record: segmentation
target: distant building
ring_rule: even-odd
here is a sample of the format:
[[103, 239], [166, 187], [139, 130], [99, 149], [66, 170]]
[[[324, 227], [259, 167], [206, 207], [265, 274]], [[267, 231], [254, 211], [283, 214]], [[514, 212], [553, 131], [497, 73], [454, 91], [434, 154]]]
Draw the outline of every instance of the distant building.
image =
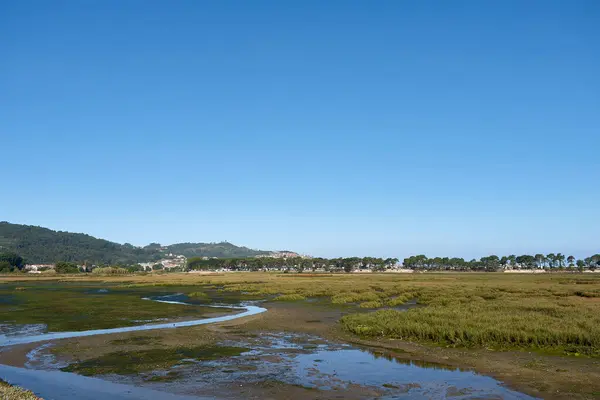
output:
[[256, 258], [294, 258], [298, 257], [303, 258], [312, 258], [312, 256], [308, 255], [302, 255], [298, 253], [284, 250], [285, 251], [272, 252], [268, 254], [264, 255], [257, 255]]
[[30, 272], [40, 272], [43, 270], [53, 269], [55, 268], [55, 264], [29, 264], [25, 266], [25, 270], [29, 271]]

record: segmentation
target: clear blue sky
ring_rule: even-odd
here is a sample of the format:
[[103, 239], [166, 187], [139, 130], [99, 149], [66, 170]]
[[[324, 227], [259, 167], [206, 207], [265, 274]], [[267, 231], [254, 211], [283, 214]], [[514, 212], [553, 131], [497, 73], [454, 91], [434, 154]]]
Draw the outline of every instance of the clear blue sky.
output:
[[86, 233], [120, 242], [227, 241], [256, 248], [289, 249], [321, 256], [375, 255], [404, 257], [416, 253], [470, 258], [489, 254], [560, 252], [582, 256], [600, 252], [600, 5], [598, 1], [165, 1], [53, 1], [9, 0], [0, 2], [0, 137], [4, 189], [0, 195], [0, 220]]

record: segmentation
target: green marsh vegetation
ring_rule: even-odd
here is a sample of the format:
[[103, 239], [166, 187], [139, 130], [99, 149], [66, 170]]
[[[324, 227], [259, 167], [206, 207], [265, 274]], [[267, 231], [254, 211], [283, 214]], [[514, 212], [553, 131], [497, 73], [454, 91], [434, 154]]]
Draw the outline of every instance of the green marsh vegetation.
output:
[[342, 318], [340, 323], [345, 330], [365, 338], [389, 338], [438, 344], [442, 346], [538, 350], [558, 354], [600, 356], [600, 276], [577, 274], [561, 274], [527, 275], [470, 273], [464, 274], [425, 274], [397, 275], [385, 274], [339, 276], [334, 279], [317, 277], [293, 278], [267, 276], [262, 281], [226, 283], [223, 290], [242, 291], [259, 295], [277, 295], [276, 300], [299, 300], [303, 298], [325, 297], [334, 305], [352, 305], [367, 309], [379, 309], [401, 305], [414, 298], [424, 307], [401, 311], [387, 309], [365, 312], [355, 312]]
[[[211, 302], [232, 303], [250, 299], [266, 299], [265, 306], [272, 311], [234, 325], [232, 329], [199, 327], [101, 337], [82, 338], [64, 343], [57, 343], [50, 352], [70, 363], [67, 370], [83, 374], [137, 374], [146, 381], [170, 381], [178, 379], [178, 369], [168, 369], [187, 362], [188, 355], [197, 362], [215, 357], [235, 356], [239, 351], [211, 353], [213, 347], [228, 334], [232, 338], [259, 336], [264, 332], [303, 331], [299, 325], [308, 326], [318, 335], [354, 342], [403, 354], [412, 364], [423, 356], [441, 363], [450, 358], [450, 365], [465, 366], [483, 373], [495, 372], [512, 384], [528, 388], [548, 399], [555, 393], [569, 393], [562, 398], [588, 398], [597, 396], [597, 363], [600, 346], [600, 274], [575, 273], [529, 274], [481, 273], [289, 274], [253, 273], [140, 275], [35, 277], [19, 278], [11, 276], [0, 277], [0, 316], [7, 322], [18, 320], [22, 323], [49, 323], [53, 330], [71, 330], [88, 329], [77, 322], [89, 320], [88, 310], [97, 308], [91, 329], [99, 325], [118, 326], [144, 323], [138, 321], [159, 318], [197, 317], [187, 312], [202, 312], [202, 306]], [[199, 305], [194, 307], [143, 301], [141, 297], [175, 294], [187, 293], [188, 301]], [[440, 347], [470, 348], [474, 351], [457, 351]], [[418, 342], [429, 346], [408, 346], [405, 342]], [[495, 353], [485, 350], [524, 350]], [[141, 366], [130, 366], [132, 360], [140, 360]], [[482, 355], [490, 360], [480, 364]]]
[[[208, 275], [176, 274], [152, 276], [104, 277], [100, 286], [110, 290], [110, 294], [94, 295], [72, 288], [93, 285], [90, 280], [66, 279], [61, 283], [41, 283], [39, 288], [29, 281], [0, 285], [0, 295], [13, 300], [0, 302], [0, 316], [7, 321], [13, 320], [19, 323], [49, 323], [50, 330], [76, 330], [136, 324], [132, 320], [148, 320], [159, 318], [189, 317], [203, 312], [201, 307], [185, 307], [139, 300], [147, 294], [187, 293], [191, 301], [205, 302], [226, 300], [232, 302], [244, 299], [267, 299], [282, 302], [291, 301], [310, 307], [323, 306], [344, 307], [347, 312], [338, 325], [348, 332], [368, 339], [391, 338], [456, 347], [539, 350], [556, 354], [600, 356], [600, 276], [593, 274], [563, 273], [544, 274], [462, 273], [382, 274], [306, 275], [254, 273]], [[402, 311], [390, 309], [404, 304], [410, 300], [417, 301], [420, 307]], [[27, 288], [22, 291], [13, 290], [18, 286]], [[50, 290], [51, 287], [71, 290]]]
[[292, 294], [283, 294], [278, 296], [273, 299], [276, 301], [299, 301], [304, 300], [307, 298], [306, 297], [300, 294], [294, 293], [290, 293]]
[[209, 300], [210, 298], [208, 294], [204, 292], [196, 291], [197, 292], [192, 292], [187, 294], [187, 296], [196, 299], [205, 300]]
[[127, 338], [111, 340], [109, 344], [116, 346], [128, 345], [131, 346], [144, 346], [151, 345], [160, 344], [160, 340], [158, 338], [150, 336], [132, 336]]
[[11, 385], [4, 381], [0, 379], [0, 398], [3, 400], [43, 400], [30, 391], [19, 387]]
[[[228, 274], [190, 279], [188, 275], [173, 275], [160, 281], [164, 285], [196, 284], [221, 293], [243, 294], [250, 298], [266, 298], [281, 301], [306, 302], [307, 307], [313, 305], [306, 300], [317, 299], [319, 304], [328, 303], [332, 306], [348, 306], [352, 313], [341, 318], [340, 326], [347, 331], [365, 338], [389, 338], [437, 344], [441, 346], [539, 350], [558, 354], [600, 356], [600, 276], [593, 274], [561, 273], [551, 274], [453, 273], [330, 275], [320, 277], [316, 274], [305, 276], [281, 274], [254, 273], [250, 274]], [[400, 306], [410, 300], [416, 300], [422, 307], [401, 311], [387, 309]]]
[[[90, 330], [136, 325], [163, 319], [197, 319], [208, 313], [214, 313], [216, 309], [200, 306], [186, 307], [176, 304], [160, 303], [141, 299], [145, 297], [174, 293], [172, 291], [156, 288], [145, 288], [127, 289], [105, 285], [70, 282], [42, 282], [38, 283], [22, 281], [16, 284], [5, 284], [0, 286], [0, 320], [16, 324], [46, 324], [49, 332]], [[228, 313], [228, 309], [220, 309], [219, 312]]]
[[159, 370], [166, 370], [180, 363], [184, 360], [209, 361], [227, 357], [237, 356], [249, 350], [243, 347], [221, 346], [197, 346], [195, 347], [175, 347], [146, 349], [126, 351], [118, 351], [106, 354], [64, 367], [62, 370], [88, 376], [109, 374], [130, 375]]

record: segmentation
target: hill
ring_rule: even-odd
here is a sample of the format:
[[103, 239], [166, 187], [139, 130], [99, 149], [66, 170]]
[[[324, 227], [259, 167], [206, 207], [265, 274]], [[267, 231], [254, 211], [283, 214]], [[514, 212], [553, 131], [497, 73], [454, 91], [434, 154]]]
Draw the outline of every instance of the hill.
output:
[[91, 264], [127, 264], [159, 260], [167, 253], [182, 254], [188, 257], [202, 256], [211, 257], [247, 257], [270, 253], [266, 251], [259, 251], [237, 246], [226, 242], [220, 243], [184, 243], [162, 246], [156, 242], [142, 248], [127, 244], [120, 244], [81, 233], [76, 233], [57, 231], [42, 227], [0, 222], [0, 252], [15, 252], [22, 256], [28, 263], [53, 263], [59, 261], [82, 262], [86, 261]]
[[207, 257], [230, 258], [236, 258], [251, 257], [259, 255], [266, 255], [272, 253], [268, 251], [255, 250], [245, 247], [239, 247], [227, 242], [222, 242], [220, 243], [180, 243], [167, 246], [165, 247], [170, 253], [183, 255], [189, 258], [194, 257]]
[[96, 238], [86, 234], [57, 231], [41, 227], [0, 222], [0, 252], [11, 251], [18, 253], [29, 263], [53, 263], [57, 261], [82, 262], [86, 261], [92, 264], [112, 264], [151, 261], [160, 258], [160, 252], [143, 249], [128, 245], [123, 245], [105, 240]]

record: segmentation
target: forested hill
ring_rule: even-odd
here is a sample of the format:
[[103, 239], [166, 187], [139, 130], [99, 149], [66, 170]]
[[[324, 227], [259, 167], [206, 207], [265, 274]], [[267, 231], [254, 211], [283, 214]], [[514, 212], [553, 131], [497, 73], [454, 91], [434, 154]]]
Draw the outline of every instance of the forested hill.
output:
[[207, 257], [230, 258], [235, 258], [252, 257], [258, 255], [266, 255], [271, 253], [268, 251], [255, 250], [245, 247], [240, 247], [227, 242], [223, 242], [219, 243], [181, 243], [170, 245], [166, 247], [170, 253], [183, 255], [189, 258], [194, 257]]
[[219, 257], [247, 257], [270, 252], [252, 250], [244, 247], [239, 247], [229, 243], [217, 243], [213, 244], [199, 243], [182, 243], [164, 247], [156, 243], [141, 248], [128, 244], [120, 244], [97, 238], [86, 234], [57, 231], [41, 227], [0, 222], [0, 253], [7, 252], [15, 252], [24, 258], [27, 263], [53, 263], [59, 261], [84, 262], [91, 264], [127, 264], [159, 260], [168, 253], [182, 254], [188, 257], [196, 256]]
[[160, 258], [160, 251], [151, 251], [129, 245], [124, 245], [93, 237], [87, 234], [56, 231], [41, 227], [0, 222], [0, 252], [13, 251], [20, 255], [29, 263], [53, 263], [58, 261], [87, 262], [93, 264], [110, 264], [151, 261], [154, 256]]

